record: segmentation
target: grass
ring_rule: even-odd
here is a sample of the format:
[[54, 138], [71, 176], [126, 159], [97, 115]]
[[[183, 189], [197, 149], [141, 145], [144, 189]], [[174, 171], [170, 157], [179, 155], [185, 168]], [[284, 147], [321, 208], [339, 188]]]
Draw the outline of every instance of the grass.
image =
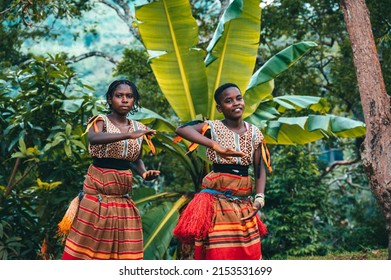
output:
[[357, 252], [348, 252], [334, 253], [323, 256], [308, 256], [296, 257], [292, 256], [288, 257], [288, 260], [387, 260], [388, 258], [388, 250], [386, 249], [371, 249], [373, 250], [368, 250]]

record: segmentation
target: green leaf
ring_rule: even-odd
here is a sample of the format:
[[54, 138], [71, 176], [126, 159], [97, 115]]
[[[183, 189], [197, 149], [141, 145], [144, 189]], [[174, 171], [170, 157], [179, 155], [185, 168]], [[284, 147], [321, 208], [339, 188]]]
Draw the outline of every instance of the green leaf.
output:
[[[271, 83], [275, 78], [288, 69], [313, 47], [318, 46], [313, 42], [301, 42], [289, 46], [272, 57], [260, 68], [253, 74], [246, 90], [244, 93], [244, 100], [246, 105], [246, 109], [243, 117], [245, 118], [252, 114], [263, 100], [272, 98], [271, 94], [274, 88], [274, 83]], [[268, 83], [267, 87], [264, 86]], [[246, 104], [252, 104], [249, 106]]]
[[158, 130], [160, 132], [175, 132], [176, 127], [172, 125], [172, 123], [171, 122], [160, 115], [150, 110], [145, 108], [140, 108], [139, 111], [130, 116], [131, 119], [136, 120], [137, 120], [148, 126], [152, 129]]
[[162, 257], [166, 252], [173, 235], [172, 231], [177, 223], [179, 215], [179, 210], [191, 199], [184, 195], [171, 206], [167, 202], [163, 203], [160, 207], [143, 216], [143, 227], [145, 230], [146, 240], [144, 246], [144, 259], [162, 259]]
[[178, 117], [184, 121], [193, 119], [199, 113], [206, 114], [205, 101], [207, 98], [207, 82], [205, 70], [205, 66], [203, 62], [204, 52], [196, 47], [198, 40], [198, 27], [196, 21], [192, 16], [189, 1], [185, 0], [161, 0], [161, 1], [150, 3], [142, 6], [136, 7], [136, 13], [137, 25], [144, 44], [151, 56], [150, 62], [153, 71], [162, 91]]
[[26, 146], [26, 145], [23, 138], [19, 138], [19, 148], [22, 153], [26, 154], [27, 151]]
[[68, 145], [64, 145], [64, 150], [67, 156], [70, 157], [72, 154], [71, 147]]
[[14, 158], [25, 158], [26, 156], [26, 155], [20, 152], [16, 152], [12, 154], [11, 157]]
[[234, 0], [229, 6], [222, 17], [211, 41], [207, 49], [208, 54], [205, 60], [207, 67], [207, 71], [209, 94], [208, 100], [210, 101], [208, 118], [215, 119], [217, 114], [213, 97], [213, 93], [217, 87], [224, 83], [231, 82], [236, 83], [243, 93], [247, 86], [254, 70], [260, 37], [260, 29], [261, 9], [258, 0]]
[[85, 146], [81, 141], [77, 140], [71, 140], [72, 143], [76, 146], [84, 150], [87, 148]]
[[262, 102], [262, 101], [273, 98], [271, 94], [274, 88], [274, 80], [271, 80], [267, 82], [247, 90], [244, 94], [243, 97], [245, 104], [245, 110], [243, 114], [243, 119], [244, 119], [252, 115], [258, 108]]
[[364, 136], [366, 131], [365, 125], [361, 122], [342, 117], [330, 115], [310, 115], [307, 117], [291, 117], [293, 118], [282, 117], [275, 121], [270, 121], [264, 133], [266, 141], [271, 144], [282, 144], [286, 145], [305, 144], [313, 142], [326, 137], [340, 137], [347, 138]]
[[249, 117], [245, 118], [245, 120], [259, 127], [258, 123], [256, 122], [264, 123], [269, 120], [276, 119], [280, 114], [277, 109], [269, 104], [269, 102], [264, 102], [259, 105], [257, 110], [251, 115]]
[[67, 135], [71, 135], [72, 129], [71, 125], [69, 124], [66, 125], [65, 134]]
[[69, 100], [64, 100], [61, 107], [62, 110], [72, 113], [76, 113], [81, 107], [84, 101], [84, 99], [71, 99]]
[[326, 99], [324, 98], [313, 96], [304, 96], [288, 95], [284, 95], [286, 96], [281, 96], [273, 98], [273, 102], [277, 103], [279, 105], [278, 110], [280, 113], [284, 112], [288, 109], [292, 109], [298, 111], [305, 108], [311, 109], [312, 111], [322, 113], [328, 113], [329, 109]]
[[317, 45], [315, 42], [307, 41], [303, 41], [289, 46], [278, 53], [268, 60], [253, 76], [258, 77], [249, 84], [249, 89], [253, 87], [267, 82], [275, 78], [288, 69], [300, 59], [304, 55], [310, 50]]

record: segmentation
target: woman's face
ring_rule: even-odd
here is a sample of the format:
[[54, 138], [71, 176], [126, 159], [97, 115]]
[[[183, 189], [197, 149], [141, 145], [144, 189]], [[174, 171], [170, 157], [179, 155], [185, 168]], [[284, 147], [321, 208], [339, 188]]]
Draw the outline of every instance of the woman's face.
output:
[[229, 87], [222, 92], [219, 97], [219, 104], [217, 104], [217, 110], [222, 113], [226, 117], [224, 118], [233, 119], [238, 119], [242, 117], [245, 107], [244, 100], [239, 89], [235, 87]]
[[112, 110], [120, 115], [127, 115], [131, 110], [134, 104], [134, 95], [132, 89], [129, 85], [125, 84], [119, 84], [113, 93], [112, 97], [108, 99], [110, 105]]

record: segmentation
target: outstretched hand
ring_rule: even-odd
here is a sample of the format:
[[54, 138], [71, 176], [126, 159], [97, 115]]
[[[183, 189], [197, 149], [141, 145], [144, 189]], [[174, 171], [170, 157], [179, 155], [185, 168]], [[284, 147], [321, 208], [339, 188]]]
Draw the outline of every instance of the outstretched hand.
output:
[[245, 154], [241, 151], [237, 151], [233, 149], [229, 148], [225, 148], [218, 144], [212, 148], [214, 149], [212, 150], [216, 151], [219, 155], [220, 156], [225, 159], [228, 159], [232, 157], [243, 157]]
[[258, 212], [261, 207], [261, 205], [258, 201], [254, 201], [253, 204], [252, 208], [252, 212], [248, 215], [242, 218], [241, 217], [241, 221], [243, 221], [253, 218]]
[[137, 130], [135, 131], [131, 133], [130, 132], [130, 137], [131, 139], [135, 139], [140, 137], [144, 135], [155, 135], [157, 133], [156, 130]]
[[147, 170], [149, 171], [145, 171], [142, 175], [143, 179], [146, 181], [150, 181], [156, 178], [160, 175], [160, 171], [158, 170]]

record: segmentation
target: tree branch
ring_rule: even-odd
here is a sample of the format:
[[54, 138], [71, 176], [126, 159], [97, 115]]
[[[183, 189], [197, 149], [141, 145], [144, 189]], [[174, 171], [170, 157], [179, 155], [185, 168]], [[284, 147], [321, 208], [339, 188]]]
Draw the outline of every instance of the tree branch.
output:
[[95, 56], [99, 56], [104, 58], [109, 61], [115, 65], [119, 64], [118, 63], [118, 61], [116, 60], [111, 56], [103, 52], [99, 51], [91, 51], [78, 56], [72, 57], [66, 61], [66, 64], [76, 63], [77, 62], [87, 58]]
[[139, 34], [137, 29], [133, 26], [132, 22], [134, 18], [134, 15], [132, 14], [128, 4], [125, 2], [127, 1], [119, 0], [112, 1], [118, 5], [115, 5], [112, 3], [106, 0], [99, 0], [97, 1], [109, 7], [114, 10], [122, 21], [127, 25], [129, 30], [134, 37], [138, 40], [141, 41], [141, 39], [140, 34]]
[[350, 161], [334, 161], [331, 165], [327, 167], [321, 176], [322, 177], [323, 177], [329, 173], [336, 167], [340, 165], [351, 165], [360, 161], [362, 159], [358, 158]]

